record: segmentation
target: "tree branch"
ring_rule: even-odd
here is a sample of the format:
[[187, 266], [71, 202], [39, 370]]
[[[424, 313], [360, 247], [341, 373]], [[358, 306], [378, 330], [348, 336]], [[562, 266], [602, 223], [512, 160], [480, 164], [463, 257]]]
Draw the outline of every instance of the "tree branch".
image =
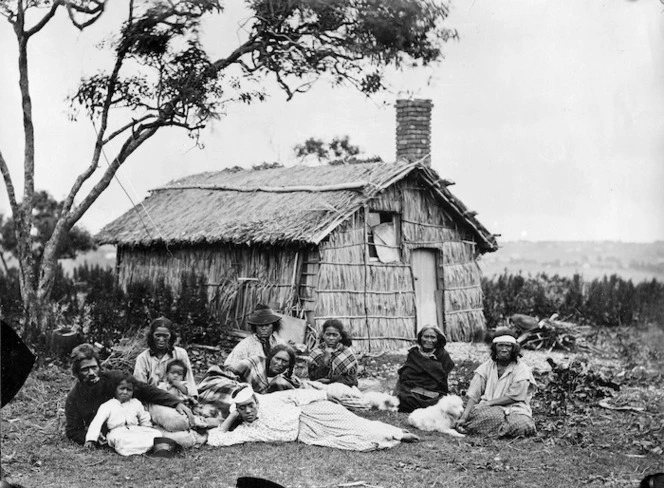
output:
[[19, 86], [21, 95], [22, 103], [24, 134], [24, 185], [23, 200], [21, 206], [23, 210], [19, 215], [21, 223], [29, 234], [33, 220], [32, 211], [34, 192], [34, 159], [35, 155], [34, 136], [34, 127], [32, 117], [32, 105], [29, 82], [28, 62], [27, 43], [28, 39], [24, 34], [23, 30], [25, 18], [22, 6], [22, 2], [19, 2], [20, 8], [17, 22], [14, 26], [17, 35], [19, 46], [19, 57], [18, 61], [19, 75]]
[[105, 139], [102, 141], [102, 145], [105, 145], [117, 136], [123, 132], [139, 123], [156, 116], [154, 115], [148, 114], [138, 119], [135, 119], [125, 125], [111, 134]]
[[[75, 197], [82, 186], [97, 169], [102, 150], [104, 143], [103, 141], [107, 126], [109, 113], [112, 103], [116, 82], [118, 78], [119, 72], [123, 64], [127, 51], [124, 49], [117, 53], [117, 57], [111, 74], [109, 77], [106, 96], [103, 106], [101, 116], [101, 124], [98, 132], [92, 157], [90, 164], [86, 170], [78, 176], [66, 198], [63, 202], [62, 211], [62, 215], [67, 215], [72, 207]], [[134, 14], [130, 11], [130, 17]]]
[[0, 171], [2, 172], [5, 184], [9, 198], [10, 204], [15, 222], [19, 214], [19, 207], [16, 199], [14, 187], [9, 169], [7, 164], [0, 150]]
[[88, 194], [78, 206], [70, 212], [66, 218], [67, 226], [70, 228], [77, 222], [97, 198], [108, 186], [119, 168], [131, 154], [155, 133], [162, 125], [153, 123], [139, 128], [136, 132], [126, 140], [118, 154], [110, 164], [97, 184], [92, 188]]
[[223, 70], [232, 64], [238, 62], [243, 55], [251, 52], [262, 44], [256, 42], [256, 37], [254, 36], [248, 40], [234, 51], [227, 57], [216, 61], [212, 63], [212, 65], [218, 73]]
[[[96, 5], [93, 7], [86, 7], [76, 3], [71, 0], [66, 0], [66, 6], [69, 17], [74, 26], [81, 30], [95, 23], [101, 16], [105, 10], [106, 0], [90, 0]], [[92, 16], [86, 22], [79, 22], [76, 18], [76, 13]]]
[[53, 17], [58, 9], [62, 4], [62, 0], [55, 0], [51, 7], [44, 17], [34, 26], [30, 29], [25, 32], [26, 39], [40, 31]]

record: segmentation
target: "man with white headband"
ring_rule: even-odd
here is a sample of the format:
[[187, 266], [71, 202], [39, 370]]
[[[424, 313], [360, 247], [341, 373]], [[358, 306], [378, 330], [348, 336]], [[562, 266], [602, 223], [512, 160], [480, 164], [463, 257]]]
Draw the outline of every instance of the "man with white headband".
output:
[[388, 424], [359, 417], [340, 405], [329, 400], [339, 401], [336, 397], [324, 390], [310, 389], [299, 389], [275, 392], [265, 395], [256, 394], [250, 386], [245, 386], [236, 391], [232, 397], [231, 412], [222, 425], [209, 431], [208, 444], [212, 446], [227, 446], [249, 442], [286, 442], [299, 441], [307, 444], [359, 451], [368, 451], [393, 447], [402, 442], [415, 442], [418, 437], [406, 431]]
[[457, 431], [497, 437], [533, 436], [535, 430], [530, 401], [536, 386], [530, 367], [520, 360], [520, 345], [511, 331], [503, 329], [497, 331], [491, 345], [491, 358], [477, 368], [467, 393], [468, 402], [463, 414], [457, 423]]

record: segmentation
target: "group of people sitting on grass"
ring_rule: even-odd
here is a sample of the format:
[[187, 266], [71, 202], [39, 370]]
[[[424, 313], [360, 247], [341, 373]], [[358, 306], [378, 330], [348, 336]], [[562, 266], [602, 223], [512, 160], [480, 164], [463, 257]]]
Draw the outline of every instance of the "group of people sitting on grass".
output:
[[[383, 449], [419, 439], [411, 432], [382, 422], [369, 420], [352, 412], [366, 409], [358, 383], [358, 362], [351, 348], [350, 339], [340, 320], [328, 320], [323, 325], [320, 344], [309, 353], [308, 380], [294, 375], [296, 351], [279, 339], [280, 317], [267, 306], [259, 306], [247, 319], [253, 332], [234, 348], [222, 366], [211, 366], [200, 383], [196, 384], [187, 351], [175, 345], [177, 337], [174, 324], [164, 317], [152, 322], [147, 338], [148, 348], [137, 357], [133, 373], [102, 369], [95, 349], [89, 344], [81, 344], [72, 351], [72, 371], [78, 380], [68, 395], [65, 406], [67, 438], [87, 447], [108, 445], [124, 456], [149, 452], [157, 438], [167, 438], [185, 448], [203, 445], [224, 446], [250, 442], [298, 441], [308, 444], [360, 451]], [[498, 436], [528, 436], [536, 431], [529, 403], [535, 384], [529, 367], [520, 360], [518, 343], [512, 334], [504, 333], [493, 338], [490, 359], [477, 368], [467, 393], [467, 406], [455, 426], [459, 432]], [[399, 369], [396, 391], [400, 411], [406, 413], [435, 404], [449, 392], [447, 379], [455, 364], [445, 349], [446, 337], [437, 327], [426, 326], [419, 331], [416, 345], [409, 350], [406, 360]]]

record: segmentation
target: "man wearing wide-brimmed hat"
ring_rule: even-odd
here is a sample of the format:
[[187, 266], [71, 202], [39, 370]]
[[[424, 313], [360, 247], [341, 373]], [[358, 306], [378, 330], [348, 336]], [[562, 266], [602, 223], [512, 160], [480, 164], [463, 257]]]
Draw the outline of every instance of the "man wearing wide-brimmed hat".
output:
[[281, 316], [277, 314], [267, 305], [259, 304], [246, 320], [251, 327], [253, 333], [244, 339], [235, 346], [223, 364], [232, 369], [236, 367], [243, 359], [259, 356], [263, 357], [267, 357], [272, 347], [283, 342], [279, 337], [278, 333], [281, 328]]

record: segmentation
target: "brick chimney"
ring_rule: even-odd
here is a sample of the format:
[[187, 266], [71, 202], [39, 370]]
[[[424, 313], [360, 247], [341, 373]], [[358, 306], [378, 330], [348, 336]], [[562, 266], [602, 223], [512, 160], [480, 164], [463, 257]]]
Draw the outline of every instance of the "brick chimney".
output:
[[406, 100], [402, 99], [396, 101], [396, 157], [397, 161], [403, 159], [411, 161], [421, 160], [424, 165], [431, 167], [431, 113], [433, 105], [431, 100], [424, 99]]

